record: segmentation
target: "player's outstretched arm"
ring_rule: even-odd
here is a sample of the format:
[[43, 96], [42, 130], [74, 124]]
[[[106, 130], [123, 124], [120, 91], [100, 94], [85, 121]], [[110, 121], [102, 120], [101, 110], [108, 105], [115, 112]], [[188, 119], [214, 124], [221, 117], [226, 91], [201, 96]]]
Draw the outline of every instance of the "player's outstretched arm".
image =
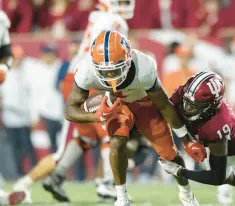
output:
[[180, 119], [173, 105], [170, 101], [164, 90], [161, 85], [160, 81], [157, 77], [155, 84], [150, 90], [146, 91], [148, 96], [152, 101], [157, 108], [161, 113], [165, 120], [169, 123], [172, 128], [176, 129], [176, 130], [181, 128], [181, 131], [177, 130], [179, 131], [177, 135], [180, 137], [183, 137], [183, 141], [188, 141], [186, 137], [187, 133], [187, 129], [186, 128]]
[[170, 125], [178, 137], [182, 139], [183, 143], [184, 143], [186, 152], [197, 162], [202, 162], [206, 157], [206, 151], [204, 147], [200, 144], [196, 142], [193, 142], [188, 138], [187, 131], [186, 127], [181, 120], [172, 103], [169, 99], [161, 85], [160, 80], [157, 78], [152, 88], [147, 91], [146, 91], [148, 96], [152, 101], [157, 108], [161, 113], [164, 118]]
[[184, 168], [179, 170], [178, 175], [201, 183], [213, 185], [221, 185], [226, 183], [231, 184], [234, 182], [234, 177], [230, 175], [230, 179], [226, 179], [227, 157], [227, 143], [228, 143], [227, 139], [223, 139], [218, 142], [208, 144], [208, 146], [210, 150], [210, 154], [209, 161], [211, 169], [210, 170], [194, 171], [189, 170], [185, 169]]
[[64, 113], [65, 118], [70, 121], [78, 123], [83, 123], [98, 122], [98, 120], [95, 113], [93, 113], [85, 112], [85, 111], [81, 109], [81, 105], [84, 103], [87, 98], [89, 94], [89, 92], [90, 91], [81, 89], [74, 84], [70, 92], [66, 105]]

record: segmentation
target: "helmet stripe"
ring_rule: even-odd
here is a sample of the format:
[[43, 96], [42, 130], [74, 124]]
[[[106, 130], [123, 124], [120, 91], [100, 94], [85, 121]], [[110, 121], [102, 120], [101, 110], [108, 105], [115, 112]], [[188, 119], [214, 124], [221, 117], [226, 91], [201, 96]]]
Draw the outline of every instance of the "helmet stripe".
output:
[[105, 33], [104, 40], [104, 62], [109, 62], [109, 43], [110, 33], [112, 32], [109, 31]]
[[201, 72], [195, 75], [196, 79], [195, 77], [192, 82], [191, 81], [190, 85], [188, 89], [190, 89], [193, 84], [199, 77], [205, 73], [205, 71]]
[[214, 72], [206, 71], [204, 72], [202, 72], [197, 75], [197, 76], [192, 82], [189, 87], [187, 92], [189, 96], [193, 97], [195, 93], [195, 92], [202, 82], [209, 77], [215, 75], [215, 73]]

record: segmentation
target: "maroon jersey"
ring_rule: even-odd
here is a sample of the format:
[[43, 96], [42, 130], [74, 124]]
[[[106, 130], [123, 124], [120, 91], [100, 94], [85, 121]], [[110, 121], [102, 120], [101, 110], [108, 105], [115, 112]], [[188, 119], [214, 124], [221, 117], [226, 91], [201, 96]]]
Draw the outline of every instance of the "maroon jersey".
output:
[[171, 98], [171, 100], [177, 110], [178, 113], [181, 118], [184, 122], [187, 127], [188, 131], [191, 135], [194, 138], [201, 141], [206, 145], [207, 143], [212, 142], [218, 141], [224, 138], [226, 138], [232, 141], [229, 141], [229, 155], [235, 155], [235, 114], [226, 100], [224, 99], [218, 111], [210, 119], [206, 120], [200, 120], [192, 122], [187, 122], [183, 117], [182, 112], [183, 90], [183, 86], [181, 86], [174, 92]]

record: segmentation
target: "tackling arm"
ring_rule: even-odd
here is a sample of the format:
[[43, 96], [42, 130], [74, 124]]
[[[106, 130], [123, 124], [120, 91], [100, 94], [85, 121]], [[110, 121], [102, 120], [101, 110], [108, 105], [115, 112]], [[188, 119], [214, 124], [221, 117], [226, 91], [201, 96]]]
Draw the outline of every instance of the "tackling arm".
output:
[[[160, 80], [157, 78], [153, 87], [147, 91], [148, 98], [149, 97], [152, 101], [153, 103], [161, 113], [165, 120], [169, 123], [172, 128], [176, 129], [183, 128], [184, 126], [184, 125], [180, 119], [173, 105], [169, 99], [161, 85]], [[189, 140], [187, 138], [187, 131], [185, 127], [185, 134], [182, 135], [184, 143], [186, 144]]]
[[187, 131], [186, 127], [182, 122], [171, 101], [169, 99], [161, 85], [160, 81], [157, 77], [155, 83], [152, 88], [147, 91], [148, 96], [152, 101], [153, 103], [161, 113], [164, 118], [170, 125], [178, 137], [182, 139], [183, 142], [185, 147], [185, 151], [197, 162], [200, 162], [204, 160], [206, 156], [206, 151], [203, 145], [200, 144], [194, 141], [192, 141], [188, 138]]
[[233, 176], [230, 175], [230, 180], [229, 177], [226, 181], [226, 177], [227, 157], [227, 139], [224, 139], [219, 142], [207, 144], [210, 150], [210, 154], [211, 152], [209, 159], [211, 169], [209, 170], [195, 171], [188, 170], [183, 168], [184, 169], [179, 169], [178, 174], [180, 176], [202, 183], [212, 185], [220, 185], [227, 183], [232, 184], [232, 182], [235, 182]]
[[67, 103], [65, 109], [64, 115], [67, 120], [78, 123], [83, 123], [98, 122], [98, 120], [95, 113], [93, 113], [85, 112], [85, 111], [81, 109], [81, 105], [84, 103], [88, 96], [89, 92], [89, 91], [81, 89], [74, 84], [72, 88], [68, 97]]

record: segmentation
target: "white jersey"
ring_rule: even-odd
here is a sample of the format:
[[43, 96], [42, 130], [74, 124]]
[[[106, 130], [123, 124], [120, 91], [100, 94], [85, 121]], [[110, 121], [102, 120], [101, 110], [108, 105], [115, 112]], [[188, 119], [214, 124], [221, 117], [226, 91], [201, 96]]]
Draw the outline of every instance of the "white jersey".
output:
[[[158, 77], [157, 72], [157, 66], [155, 60], [151, 57], [137, 50], [131, 50], [131, 54], [134, 65], [135, 70], [136, 71], [132, 72], [133, 77], [128, 77], [129, 73], [131, 73], [131, 69], [128, 74], [126, 78], [132, 78], [132, 82], [123, 89], [117, 90], [117, 92], [121, 92], [122, 96], [122, 101], [128, 102], [132, 102], [143, 99], [147, 95], [146, 91], [152, 88], [155, 82]], [[78, 87], [85, 90], [95, 89], [96, 90], [110, 90], [103, 86], [95, 75], [93, 71], [92, 64], [92, 59], [90, 55], [88, 55], [84, 58], [78, 62], [77, 67], [78, 69], [75, 75], [75, 82]]]
[[94, 11], [90, 13], [89, 18], [89, 22], [84, 35], [78, 54], [75, 56], [71, 62], [70, 69], [69, 67], [69, 72], [74, 72], [74, 68], [76, 64], [86, 53], [90, 52], [90, 48], [92, 43], [99, 34], [104, 31], [118, 31], [127, 38], [129, 29], [127, 24], [125, 20], [119, 15], [114, 13], [102, 11]]
[[10, 43], [9, 32], [8, 30], [10, 26], [10, 21], [5, 13], [1, 10], [0, 11], [0, 48], [5, 45], [9, 45]]

